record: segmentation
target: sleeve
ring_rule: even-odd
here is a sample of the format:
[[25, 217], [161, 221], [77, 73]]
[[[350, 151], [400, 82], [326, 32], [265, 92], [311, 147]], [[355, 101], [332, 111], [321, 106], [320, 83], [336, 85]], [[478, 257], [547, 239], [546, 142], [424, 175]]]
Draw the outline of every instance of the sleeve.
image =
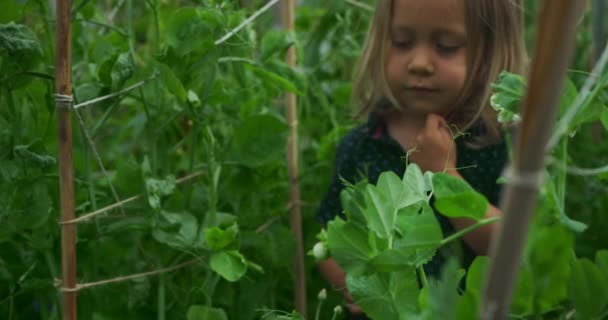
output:
[[340, 142], [337, 150], [333, 176], [330, 185], [321, 202], [316, 216], [316, 220], [325, 225], [330, 221], [334, 219], [336, 215], [342, 215], [342, 207], [340, 201], [340, 194], [344, 187], [342, 179], [353, 182], [356, 175], [355, 151], [357, 147], [357, 139], [354, 129], [346, 136]]

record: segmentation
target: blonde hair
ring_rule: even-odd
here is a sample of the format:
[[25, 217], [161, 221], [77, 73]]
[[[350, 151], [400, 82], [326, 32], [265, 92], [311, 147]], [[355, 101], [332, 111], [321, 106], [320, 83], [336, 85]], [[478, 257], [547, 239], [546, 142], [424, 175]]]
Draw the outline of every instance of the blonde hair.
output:
[[[523, 33], [524, 25], [522, 0], [463, 0], [465, 9], [465, 26], [467, 33], [467, 78], [461, 93], [452, 110], [447, 114], [446, 119], [450, 124], [454, 124], [464, 132], [480, 119], [486, 129], [469, 144], [475, 148], [496, 143], [501, 140], [501, 127], [497, 121], [496, 112], [490, 107], [491, 83], [497, 79], [500, 72], [504, 70], [519, 74], [525, 74], [527, 59]], [[358, 116], [367, 115], [373, 111], [382, 113], [382, 106], [388, 104], [397, 109], [402, 110], [402, 106], [397, 102], [387, 84], [384, 70], [386, 53], [389, 41], [391, 11], [394, 0], [378, 0], [370, 25], [355, 75], [353, 87], [353, 103], [359, 107]]]

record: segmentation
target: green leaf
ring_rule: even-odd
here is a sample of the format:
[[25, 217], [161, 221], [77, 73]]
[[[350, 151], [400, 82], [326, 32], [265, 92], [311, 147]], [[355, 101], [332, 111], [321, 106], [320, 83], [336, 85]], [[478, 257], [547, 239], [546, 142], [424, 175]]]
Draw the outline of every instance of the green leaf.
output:
[[569, 298], [573, 303], [576, 310], [577, 319], [595, 319], [600, 316], [608, 304], [608, 279], [599, 267], [586, 258], [575, 260], [572, 266], [572, 276], [569, 282]]
[[493, 85], [492, 83], [493, 94], [490, 99], [491, 105], [498, 113], [498, 121], [502, 123], [507, 122], [515, 121], [519, 119], [520, 106], [526, 85], [522, 76], [504, 71], [501, 72], [497, 81]]
[[535, 297], [535, 287], [533, 276], [529, 266], [520, 267], [511, 305], [511, 312], [515, 315], [522, 317], [530, 316], [534, 311]]
[[187, 92], [184, 87], [181, 81], [177, 77], [171, 68], [167, 65], [157, 61], [153, 64], [159, 72], [161, 80], [164, 85], [166, 90], [170, 93], [176, 96], [180, 102], [185, 103], [187, 100]]
[[[42, 50], [38, 40], [34, 32], [27, 27], [27, 26], [11, 22], [7, 24], [0, 24], [0, 62], [0, 73], [1, 77], [24, 71], [31, 71], [40, 62], [42, 55]], [[13, 87], [16, 83], [12, 83]]]
[[161, 210], [161, 197], [166, 196], [172, 194], [175, 189], [176, 181], [174, 176], [170, 175], [163, 179], [149, 178], [145, 179], [145, 184], [147, 193], [148, 201], [150, 207], [156, 210]]
[[367, 192], [365, 195], [366, 208], [363, 212], [368, 224], [369, 228], [375, 232], [379, 237], [387, 239], [392, 238], [398, 212], [403, 209], [426, 201], [427, 197], [423, 191], [417, 189], [420, 181], [415, 180], [413, 184], [406, 180], [401, 181], [393, 171], [382, 172], [378, 180], [377, 186], [367, 185]]
[[570, 262], [574, 244], [574, 240], [572, 234], [564, 227], [560, 225], [548, 227], [544, 226], [536, 228], [530, 235], [526, 252], [526, 265], [530, 269], [535, 299], [534, 303], [536, 311], [545, 312], [557, 307], [567, 296], [567, 284], [570, 277]]
[[367, 208], [363, 213], [368, 223], [368, 227], [376, 233], [379, 237], [387, 239], [392, 238], [398, 211], [401, 207], [402, 200], [405, 196], [405, 189], [402, 182], [395, 173], [391, 171], [381, 173], [376, 186], [369, 184], [365, 196]]
[[26, 161], [32, 166], [37, 167], [44, 169], [56, 166], [57, 161], [56, 161], [55, 157], [45, 154], [40, 154], [33, 151], [31, 145], [18, 145], [13, 148], [13, 150], [15, 157], [21, 160]]
[[466, 276], [466, 291], [472, 292], [475, 296], [479, 297], [479, 295], [482, 289], [483, 281], [485, 277], [489, 264], [489, 258], [486, 256], [477, 256], [469, 267]]
[[477, 192], [465, 181], [444, 173], [435, 173], [432, 178], [435, 198], [435, 208], [442, 214], [450, 218], [461, 217], [465, 217], [472, 218], [476, 220], [480, 220], [484, 217], [488, 207], [488, 202], [484, 195]]
[[190, 90], [188, 90], [187, 95], [187, 99], [189, 103], [193, 106], [197, 108], [201, 106], [201, 102], [198, 96], [194, 91]]
[[212, 254], [210, 260], [210, 265], [213, 271], [217, 273], [225, 279], [231, 282], [237, 281], [239, 279], [244, 275], [247, 269], [247, 261], [243, 255], [237, 251], [231, 250], [233, 251], [225, 251], [217, 252]]
[[187, 316], [187, 320], [227, 320], [228, 318], [224, 310], [223, 309], [200, 305], [193, 305], [188, 308], [186, 318]]
[[347, 273], [347, 286], [349, 291], [353, 297], [356, 304], [372, 319], [394, 320], [409, 319], [417, 312], [417, 305], [419, 290], [415, 269], [409, 268], [387, 274], [380, 274], [376, 273], [369, 276], [354, 276]]
[[224, 230], [218, 227], [207, 228], [203, 231], [204, 233], [206, 243], [206, 247], [212, 250], [218, 250], [223, 249], [228, 246], [235, 241], [238, 234], [238, 225], [235, 223], [229, 227]]
[[270, 87], [276, 87], [281, 91], [285, 91], [295, 93], [299, 95], [303, 94], [292, 81], [274, 72], [265, 69], [255, 64], [246, 64], [245, 66], [249, 69], [267, 85]]
[[596, 252], [596, 264], [598, 265], [599, 269], [603, 271], [606, 277], [608, 278], [608, 250], [600, 250]]
[[224, 14], [214, 9], [207, 9], [192, 7], [185, 7], [174, 11], [167, 22], [167, 30], [163, 33], [166, 37], [168, 45], [173, 47], [180, 56], [184, 56], [193, 53], [203, 53], [215, 46], [213, 41], [218, 34], [218, 32], [223, 24], [221, 20]]
[[238, 126], [232, 141], [232, 149], [234, 153], [235, 160], [248, 167], [257, 167], [284, 160], [284, 155], [286, 136], [288, 132], [288, 127], [283, 120], [275, 116], [267, 114], [261, 114], [248, 117]]
[[160, 215], [161, 219], [159, 223], [152, 233], [153, 236], [157, 241], [178, 249], [193, 249], [197, 235], [198, 225], [196, 218], [191, 213], [171, 213], [162, 211]]
[[111, 87], [114, 92], [122, 88], [125, 82], [132, 77], [134, 71], [135, 65], [133, 58], [130, 53], [126, 52], [120, 54], [116, 59], [111, 69], [110, 77], [111, 79]]
[[364, 213], [366, 209], [366, 202], [365, 200], [367, 181], [364, 179], [353, 185], [344, 181], [342, 182], [347, 184], [340, 194], [340, 200], [345, 214], [349, 222], [355, 222], [366, 226], [366, 219]]
[[401, 211], [397, 218], [396, 228], [401, 237], [394, 242], [394, 250], [400, 253], [400, 257], [401, 263], [405, 263], [410, 266], [420, 267], [431, 260], [436, 253], [443, 236], [440, 226], [431, 207], [427, 203], [423, 203], [419, 214], [417, 209], [413, 214], [402, 214]]
[[368, 241], [368, 233], [363, 227], [356, 225], [350, 222], [346, 222], [339, 218], [337, 218], [327, 224], [327, 244], [331, 255], [344, 270], [349, 274], [357, 274], [364, 273], [368, 267], [368, 262], [377, 254]]
[[460, 298], [457, 303], [456, 310], [455, 319], [460, 320], [467, 320], [474, 319], [478, 317], [478, 305], [479, 303], [475, 296], [469, 291], [465, 291]]
[[280, 76], [283, 77], [295, 85], [296, 89], [296, 93], [301, 94], [306, 92], [308, 84], [307, 80], [308, 76], [304, 72], [299, 69], [290, 67], [287, 63], [282, 60], [277, 58], [266, 61], [264, 64], [264, 67], [267, 71], [275, 73]]
[[414, 163], [412, 163], [407, 166], [403, 179], [405, 184], [409, 184], [417, 195], [424, 197], [426, 193], [432, 190], [432, 185], [431, 181], [433, 173], [429, 171], [423, 174], [418, 165]]
[[421, 318], [424, 319], [454, 319], [457, 310], [459, 298], [458, 291], [459, 282], [465, 273], [464, 269], [459, 269], [458, 265], [454, 259], [449, 259], [442, 268], [441, 276], [439, 280], [433, 279], [429, 279], [429, 284], [428, 288], [425, 292], [428, 296], [426, 300], [428, 304], [428, 308], [424, 308]]
[[262, 62], [266, 60], [275, 54], [282, 57], [286, 51], [289, 47], [295, 44], [295, 36], [292, 32], [281, 29], [273, 29], [265, 33], [261, 43], [260, 54], [259, 58]]
[[608, 107], [604, 106], [603, 105], [602, 111], [600, 116], [600, 120], [605, 130], [608, 130]]

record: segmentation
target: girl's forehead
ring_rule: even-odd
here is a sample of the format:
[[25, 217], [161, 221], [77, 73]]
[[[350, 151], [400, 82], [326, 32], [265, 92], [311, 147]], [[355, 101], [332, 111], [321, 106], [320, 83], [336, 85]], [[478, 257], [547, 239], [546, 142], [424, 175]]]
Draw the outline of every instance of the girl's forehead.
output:
[[393, 0], [391, 15], [391, 27], [394, 28], [420, 29], [445, 30], [465, 33], [465, 17], [464, 0]]

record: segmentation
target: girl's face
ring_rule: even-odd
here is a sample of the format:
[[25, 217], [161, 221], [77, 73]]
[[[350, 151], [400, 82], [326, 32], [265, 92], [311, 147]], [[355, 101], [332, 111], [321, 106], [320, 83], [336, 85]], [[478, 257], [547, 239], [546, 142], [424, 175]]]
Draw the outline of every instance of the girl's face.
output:
[[385, 68], [386, 79], [393, 96], [408, 112], [445, 114], [453, 107], [463, 87], [467, 75], [466, 62], [466, 48], [467, 36], [465, 26], [464, 0], [393, 0]]

